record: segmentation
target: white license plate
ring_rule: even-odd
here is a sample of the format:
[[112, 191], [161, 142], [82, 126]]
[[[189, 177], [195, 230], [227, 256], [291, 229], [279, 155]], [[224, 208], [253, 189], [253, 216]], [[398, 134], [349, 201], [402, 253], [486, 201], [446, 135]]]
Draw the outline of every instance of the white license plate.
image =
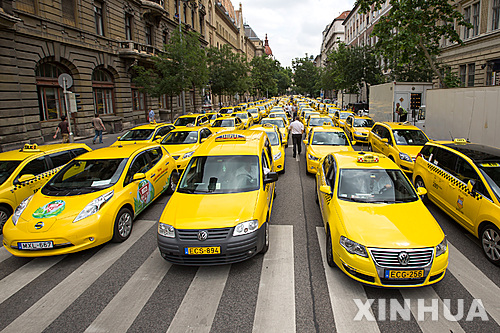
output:
[[18, 242], [18, 249], [21, 250], [35, 250], [52, 249], [53, 247], [53, 242], [51, 241], [41, 241], [39, 242]]

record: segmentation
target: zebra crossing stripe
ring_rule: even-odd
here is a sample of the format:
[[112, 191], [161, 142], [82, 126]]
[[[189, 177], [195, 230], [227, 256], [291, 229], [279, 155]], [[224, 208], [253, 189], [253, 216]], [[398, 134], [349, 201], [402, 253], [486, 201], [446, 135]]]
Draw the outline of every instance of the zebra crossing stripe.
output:
[[0, 303], [3, 302], [21, 289], [57, 263], [61, 261], [66, 256], [55, 256], [57, 257], [38, 258], [34, 259], [12, 273], [0, 281]]
[[6, 250], [4, 246], [3, 245], [0, 249], [0, 263], [9, 258], [12, 257], [12, 254], [11, 254]]
[[23, 332], [41, 332], [46, 328], [68, 307], [117, 260], [139, 239], [157, 222], [142, 220], [134, 222], [134, 229], [128, 240], [123, 243], [106, 245], [59, 284], [15, 320], [1, 332], [5, 333], [12, 332], [14, 333]]
[[171, 323], [167, 332], [177, 333], [178, 332], [210, 332], [211, 327], [225, 286], [231, 265], [222, 265], [220, 266], [200, 267], [189, 288]]
[[126, 332], [149, 299], [163, 278], [170, 268], [171, 264], [166, 262], [161, 256], [159, 251], [155, 250], [143, 264], [139, 268], [113, 299], [86, 330], [86, 332]]
[[[445, 305], [432, 287], [428, 286], [429, 287], [406, 289], [401, 288], [400, 291], [404, 299], [410, 299], [410, 309], [416, 319], [418, 324], [423, 332], [451, 332], [456, 333], [465, 332], [457, 321], [448, 321], [443, 315], [443, 309]], [[437, 320], [430, 319], [431, 314], [427, 314], [427, 317], [419, 318], [419, 299], [423, 299], [426, 307], [430, 307], [433, 301], [437, 299], [437, 308], [439, 312]]]
[[[316, 229], [327, 282], [331, 305], [333, 310], [336, 331], [340, 333], [349, 332], [359, 333], [360, 332], [380, 332], [378, 325], [376, 321], [369, 321], [364, 317], [358, 321], [354, 321], [354, 317], [358, 312], [358, 307], [353, 299], [359, 299], [364, 305], [367, 301], [367, 295], [362, 285], [358, 282], [353, 280], [344, 274], [340, 269], [329, 267], [326, 261], [326, 240], [325, 229], [322, 227], [317, 227]], [[373, 312], [370, 307], [370, 311], [373, 316]]]
[[500, 294], [500, 288], [494, 283], [458, 250], [448, 241], [449, 251], [449, 262], [448, 269], [455, 277], [468, 291], [474, 299], [481, 299], [485, 309], [492, 318], [498, 323], [500, 323], [500, 302], [498, 298]]
[[294, 253], [293, 240], [293, 226], [289, 225], [269, 225], [269, 250], [264, 256], [253, 327], [253, 332], [295, 332], [296, 328], [295, 305]]

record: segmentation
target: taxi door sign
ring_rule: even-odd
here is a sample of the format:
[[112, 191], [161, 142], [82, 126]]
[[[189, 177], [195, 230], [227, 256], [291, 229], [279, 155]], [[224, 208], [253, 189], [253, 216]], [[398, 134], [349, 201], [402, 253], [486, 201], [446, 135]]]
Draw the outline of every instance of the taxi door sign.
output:
[[154, 188], [152, 184], [147, 180], [142, 180], [139, 184], [137, 192], [137, 196], [138, 197], [134, 198], [134, 202], [136, 214], [141, 211], [151, 202], [154, 197]]
[[457, 202], [457, 206], [459, 210], [463, 209], [463, 204], [464, 198], [459, 196], [458, 196]]

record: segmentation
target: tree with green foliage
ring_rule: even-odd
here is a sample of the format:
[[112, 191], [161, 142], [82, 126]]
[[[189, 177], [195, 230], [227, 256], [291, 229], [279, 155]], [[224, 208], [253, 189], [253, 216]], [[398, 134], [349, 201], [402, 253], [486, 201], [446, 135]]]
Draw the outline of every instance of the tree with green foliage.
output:
[[[134, 81], [143, 90], [155, 98], [166, 94], [169, 98], [171, 106], [172, 104], [172, 97], [178, 95], [184, 90], [197, 87], [201, 88], [205, 86], [208, 80], [208, 71], [206, 63], [206, 56], [200, 41], [200, 35], [193, 32], [189, 32], [182, 34], [175, 29], [168, 43], [164, 45], [164, 52], [158, 56], [152, 58], [152, 66], [148, 67], [138, 66], [134, 67], [136, 74]], [[173, 122], [173, 115], [171, 112], [171, 119]]]
[[272, 96], [276, 95], [278, 91], [277, 78], [278, 68], [277, 61], [271, 58], [266, 55], [262, 55], [264, 56], [255, 57], [251, 60], [250, 64], [251, 72], [251, 91], [252, 95], [257, 95], [260, 99], [260, 96], [264, 96], [269, 93]]
[[[389, 3], [392, 7], [387, 16], [381, 18], [375, 26], [372, 35], [377, 36], [378, 40], [375, 49], [383, 58], [390, 69], [394, 71], [397, 80], [414, 77], [419, 72], [425, 74], [429, 72], [429, 68], [442, 86], [447, 88], [446, 81], [440, 69], [441, 65], [437, 62], [437, 58], [440, 53], [440, 42], [443, 38], [455, 43], [462, 43], [455, 25], [470, 28], [470, 23], [466, 22], [463, 16], [450, 1], [436, 0], [390, 0]], [[359, 10], [363, 13], [369, 12], [372, 7], [377, 11], [387, 0], [358, 0]]]
[[280, 68], [276, 74], [275, 73], [275, 78], [277, 83], [278, 95], [284, 95], [288, 92], [286, 91], [291, 87], [292, 81], [293, 73], [291, 68], [287, 67], [286, 68], [280, 67]]
[[231, 48], [227, 45], [224, 45], [220, 48], [211, 47], [207, 49], [207, 53], [209, 76], [209, 82], [213, 93], [218, 96], [225, 95], [233, 95], [237, 93], [242, 94], [249, 90], [249, 79], [248, 75], [249, 69], [248, 64], [244, 56], [232, 52]]
[[317, 87], [317, 83], [319, 79], [319, 71], [313, 62], [313, 57], [306, 54], [304, 58], [296, 58], [292, 60], [292, 66], [294, 73], [293, 77], [296, 91], [301, 94], [306, 95], [314, 96], [319, 95], [319, 90]]

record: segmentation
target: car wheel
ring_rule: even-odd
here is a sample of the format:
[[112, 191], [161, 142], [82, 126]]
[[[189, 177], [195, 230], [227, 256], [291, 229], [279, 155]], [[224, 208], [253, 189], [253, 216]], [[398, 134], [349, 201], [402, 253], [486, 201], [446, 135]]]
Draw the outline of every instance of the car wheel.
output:
[[12, 214], [10, 210], [6, 207], [2, 206], [0, 206], [0, 234], [2, 234], [3, 227], [6, 222], [11, 215]]
[[169, 181], [169, 185], [166, 192], [170, 195], [171, 194], [175, 191], [178, 182], [180, 177], [179, 173], [175, 171], [172, 171]]
[[336, 267], [336, 265], [333, 258], [333, 250], [331, 237], [329, 229], [327, 232], [326, 243], [326, 258], [328, 266], [332, 267]]
[[[415, 186], [416, 188], [421, 187], [425, 189], [426, 189], [425, 183], [423, 181], [421, 177], [417, 177], [415, 181]], [[429, 202], [427, 194], [422, 196], [421, 195], [421, 199], [424, 203], [428, 203]]]
[[267, 221], [265, 227], [265, 233], [264, 237], [265, 241], [264, 240], [264, 245], [259, 253], [264, 254], [268, 251], [269, 247], [269, 221]]
[[132, 231], [133, 223], [133, 214], [129, 208], [123, 207], [118, 213], [115, 220], [113, 236], [112, 241], [117, 243], [125, 241], [130, 235]]
[[488, 260], [494, 264], [500, 267], [500, 231], [497, 227], [492, 224], [487, 224], [482, 230], [480, 235], [482, 244], [483, 250]]

